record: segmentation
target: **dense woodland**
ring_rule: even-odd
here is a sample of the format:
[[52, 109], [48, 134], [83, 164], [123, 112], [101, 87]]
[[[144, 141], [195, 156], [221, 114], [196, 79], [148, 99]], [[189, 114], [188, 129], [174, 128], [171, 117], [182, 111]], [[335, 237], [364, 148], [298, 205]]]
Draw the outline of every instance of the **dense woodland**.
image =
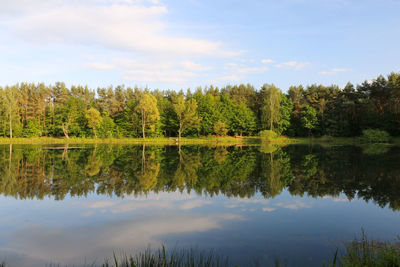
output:
[[166, 91], [132, 88], [122, 86], [92, 89], [80, 86], [67, 87], [61, 82], [52, 85], [25, 83], [0, 88], [0, 137], [38, 137], [42, 136], [61, 137], [97, 137], [101, 138], [112, 137], [184, 136], [231, 135], [257, 135], [259, 131], [267, 129], [289, 136], [340, 136], [347, 137], [360, 135], [363, 129], [378, 129], [385, 130], [393, 136], [400, 136], [400, 73], [392, 73], [386, 77], [381, 76], [356, 86], [349, 82], [343, 89], [335, 85], [327, 86], [313, 84], [308, 86], [291, 86], [286, 94], [273, 85], [264, 84], [259, 90], [248, 84], [244, 84], [220, 88], [212, 86], [179, 92], [170, 89]]

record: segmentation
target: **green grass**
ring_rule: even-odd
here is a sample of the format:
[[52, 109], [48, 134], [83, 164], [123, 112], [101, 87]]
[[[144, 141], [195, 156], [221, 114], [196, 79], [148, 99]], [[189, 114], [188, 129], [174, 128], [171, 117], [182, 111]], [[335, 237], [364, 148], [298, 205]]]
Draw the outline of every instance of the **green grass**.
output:
[[[141, 138], [100, 138], [96, 139], [92, 138], [71, 138], [67, 139], [62, 137], [58, 138], [52, 137], [28, 138], [11, 138], [0, 137], [0, 144], [93, 144], [97, 143], [114, 144], [149, 144], [172, 145], [178, 144], [178, 138], [174, 137], [150, 137], [145, 139]], [[243, 137], [237, 137], [227, 136], [221, 137], [211, 136], [203, 137], [185, 137], [181, 138], [181, 145], [188, 145], [204, 144], [213, 145], [257, 145], [261, 143], [261, 139], [259, 136]], [[329, 137], [325, 136], [316, 138], [312, 137], [308, 138], [300, 137], [293, 137], [279, 136], [268, 142], [270, 143], [285, 144], [359, 144], [363, 142], [357, 137]], [[392, 138], [390, 143], [400, 144], [400, 138]]]
[[304, 144], [312, 144], [314, 143], [319, 144], [323, 144], [323, 143], [327, 144], [331, 143], [332, 144], [354, 144], [359, 143], [359, 139], [356, 137], [317, 137], [319, 138], [311, 137], [296, 137], [298, 138], [293, 138], [293, 139], [295, 143]]
[[[341, 256], [338, 256], [338, 250], [336, 250], [334, 257], [329, 266], [360, 267], [373, 267], [375, 266], [392, 267], [400, 266], [400, 242], [382, 242], [378, 240], [369, 240], [365, 234], [363, 230], [360, 238], [356, 237], [353, 241], [346, 244], [345, 249]], [[397, 241], [400, 241], [399, 237]]]
[[[119, 144], [178, 144], [178, 139], [175, 137], [166, 138], [168, 137], [153, 137], [142, 139], [144, 138], [106, 138], [102, 139], [100, 138], [96, 139], [92, 138], [57, 138], [51, 137], [29, 138], [11, 138], [0, 138], [0, 144], [61, 144], [89, 144], [96, 143]], [[228, 136], [224, 137], [217, 137], [214, 136], [210, 137], [189, 137], [181, 138], [181, 144], [213, 144], [211, 143], [220, 144], [241, 144], [245, 143], [247, 138], [237, 138]]]
[[163, 245], [160, 249], [153, 251], [149, 248], [142, 252], [134, 256], [130, 256], [124, 255], [119, 258], [114, 254], [114, 258], [105, 260], [103, 267], [169, 267], [178, 267], [182, 266], [189, 267], [217, 267], [230, 266], [228, 258], [224, 258], [217, 255], [212, 250], [208, 251], [200, 251], [192, 248], [190, 249], [175, 249], [168, 253]]

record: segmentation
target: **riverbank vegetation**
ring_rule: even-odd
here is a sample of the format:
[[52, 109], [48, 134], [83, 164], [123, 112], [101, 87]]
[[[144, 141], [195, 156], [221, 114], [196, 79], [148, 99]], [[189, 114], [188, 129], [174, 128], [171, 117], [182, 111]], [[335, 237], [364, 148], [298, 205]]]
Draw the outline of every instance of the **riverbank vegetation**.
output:
[[373, 267], [378, 266], [389, 267], [400, 266], [400, 240], [398, 237], [396, 242], [381, 241], [372, 239], [368, 239], [363, 230], [360, 237], [355, 237], [353, 241], [345, 243], [345, 248], [341, 251], [337, 250], [329, 266], [336, 267], [336, 266], [345, 267]]
[[62, 81], [52, 85], [23, 83], [0, 88], [0, 136], [18, 138], [50, 137], [79, 138], [132, 138], [167, 137], [193, 137], [217, 135], [242, 136], [256, 136], [260, 131], [267, 130], [275, 132], [278, 136], [283, 135], [291, 137], [318, 137], [322, 136], [343, 137], [361, 136], [365, 129], [378, 129], [386, 132], [391, 136], [400, 136], [400, 73], [392, 73], [386, 77], [380, 76], [374, 79], [355, 86], [349, 82], [343, 89], [335, 85], [327, 86], [313, 84], [306, 86], [293, 86], [285, 93], [273, 85], [264, 84], [259, 90], [248, 83], [220, 88], [212, 86], [184, 91], [168, 90], [164, 91], [126, 87], [122, 86], [92, 89], [81, 86], [72, 86], [68, 89]]
[[[179, 138], [175, 137], [165, 137], [137, 138], [127, 138], [123, 137], [119, 138], [97, 138], [92, 137], [86, 138], [72, 137], [68, 138], [60, 137], [43, 137], [21, 138], [12, 138], [0, 137], [0, 144], [97, 144], [95, 143], [103, 144], [148, 144], [155, 145], [159, 144], [166, 145], [174, 145], [179, 144]], [[180, 144], [185, 145], [199, 144], [212, 145], [227, 145], [244, 144], [249, 145], [258, 143], [257, 138], [245, 137], [219, 136], [203, 136], [198, 137], [184, 137], [180, 140]]]

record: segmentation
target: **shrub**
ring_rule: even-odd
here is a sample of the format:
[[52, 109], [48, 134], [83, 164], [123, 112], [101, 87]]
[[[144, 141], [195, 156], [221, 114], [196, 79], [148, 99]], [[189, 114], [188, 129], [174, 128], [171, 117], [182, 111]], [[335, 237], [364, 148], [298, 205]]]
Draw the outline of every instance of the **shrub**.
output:
[[32, 137], [40, 137], [42, 134], [41, 128], [37, 122], [33, 121], [29, 121], [26, 126], [23, 130], [23, 137], [31, 138]]
[[373, 129], [365, 129], [367, 130], [363, 130], [363, 134], [361, 137], [362, 140], [366, 142], [376, 143], [383, 142], [387, 142], [390, 140], [390, 136], [387, 132], [383, 130]]
[[389, 150], [389, 146], [384, 144], [366, 144], [362, 146], [362, 153], [367, 155], [374, 156], [384, 154], [388, 152]]
[[100, 124], [98, 126], [98, 134], [100, 138], [110, 138], [114, 136], [115, 124], [113, 120], [109, 117], [107, 116], [108, 117], [104, 117]]
[[224, 123], [220, 121], [218, 121], [214, 126], [214, 132], [215, 132], [217, 136], [225, 136], [227, 134], [228, 130], [225, 123]]
[[278, 137], [277, 133], [273, 132], [275, 131], [269, 130], [264, 130], [260, 132], [260, 136], [262, 141], [272, 141]]

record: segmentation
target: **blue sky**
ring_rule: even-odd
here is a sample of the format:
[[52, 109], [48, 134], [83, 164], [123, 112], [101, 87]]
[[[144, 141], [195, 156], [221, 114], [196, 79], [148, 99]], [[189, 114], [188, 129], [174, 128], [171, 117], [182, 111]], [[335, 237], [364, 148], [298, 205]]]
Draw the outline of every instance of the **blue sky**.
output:
[[396, 71], [400, 71], [400, 0], [286, 0], [278, 1], [196, 0], [178, 1], [156, 0], [2, 0], [0, 4], [0, 85], [4, 86], [20, 82], [39, 82], [54, 83], [62, 80], [68, 85], [79, 84], [93, 87], [124, 84], [128, 86], [135, 86], [176, 90], [208, 85], [224, 86], [228, 84], [251, 83], [258, 88], [265, 83], [273, 83], [285, 91], [292, 85], [317, 83], [345, 85], [349, 81], [357, 83]]

